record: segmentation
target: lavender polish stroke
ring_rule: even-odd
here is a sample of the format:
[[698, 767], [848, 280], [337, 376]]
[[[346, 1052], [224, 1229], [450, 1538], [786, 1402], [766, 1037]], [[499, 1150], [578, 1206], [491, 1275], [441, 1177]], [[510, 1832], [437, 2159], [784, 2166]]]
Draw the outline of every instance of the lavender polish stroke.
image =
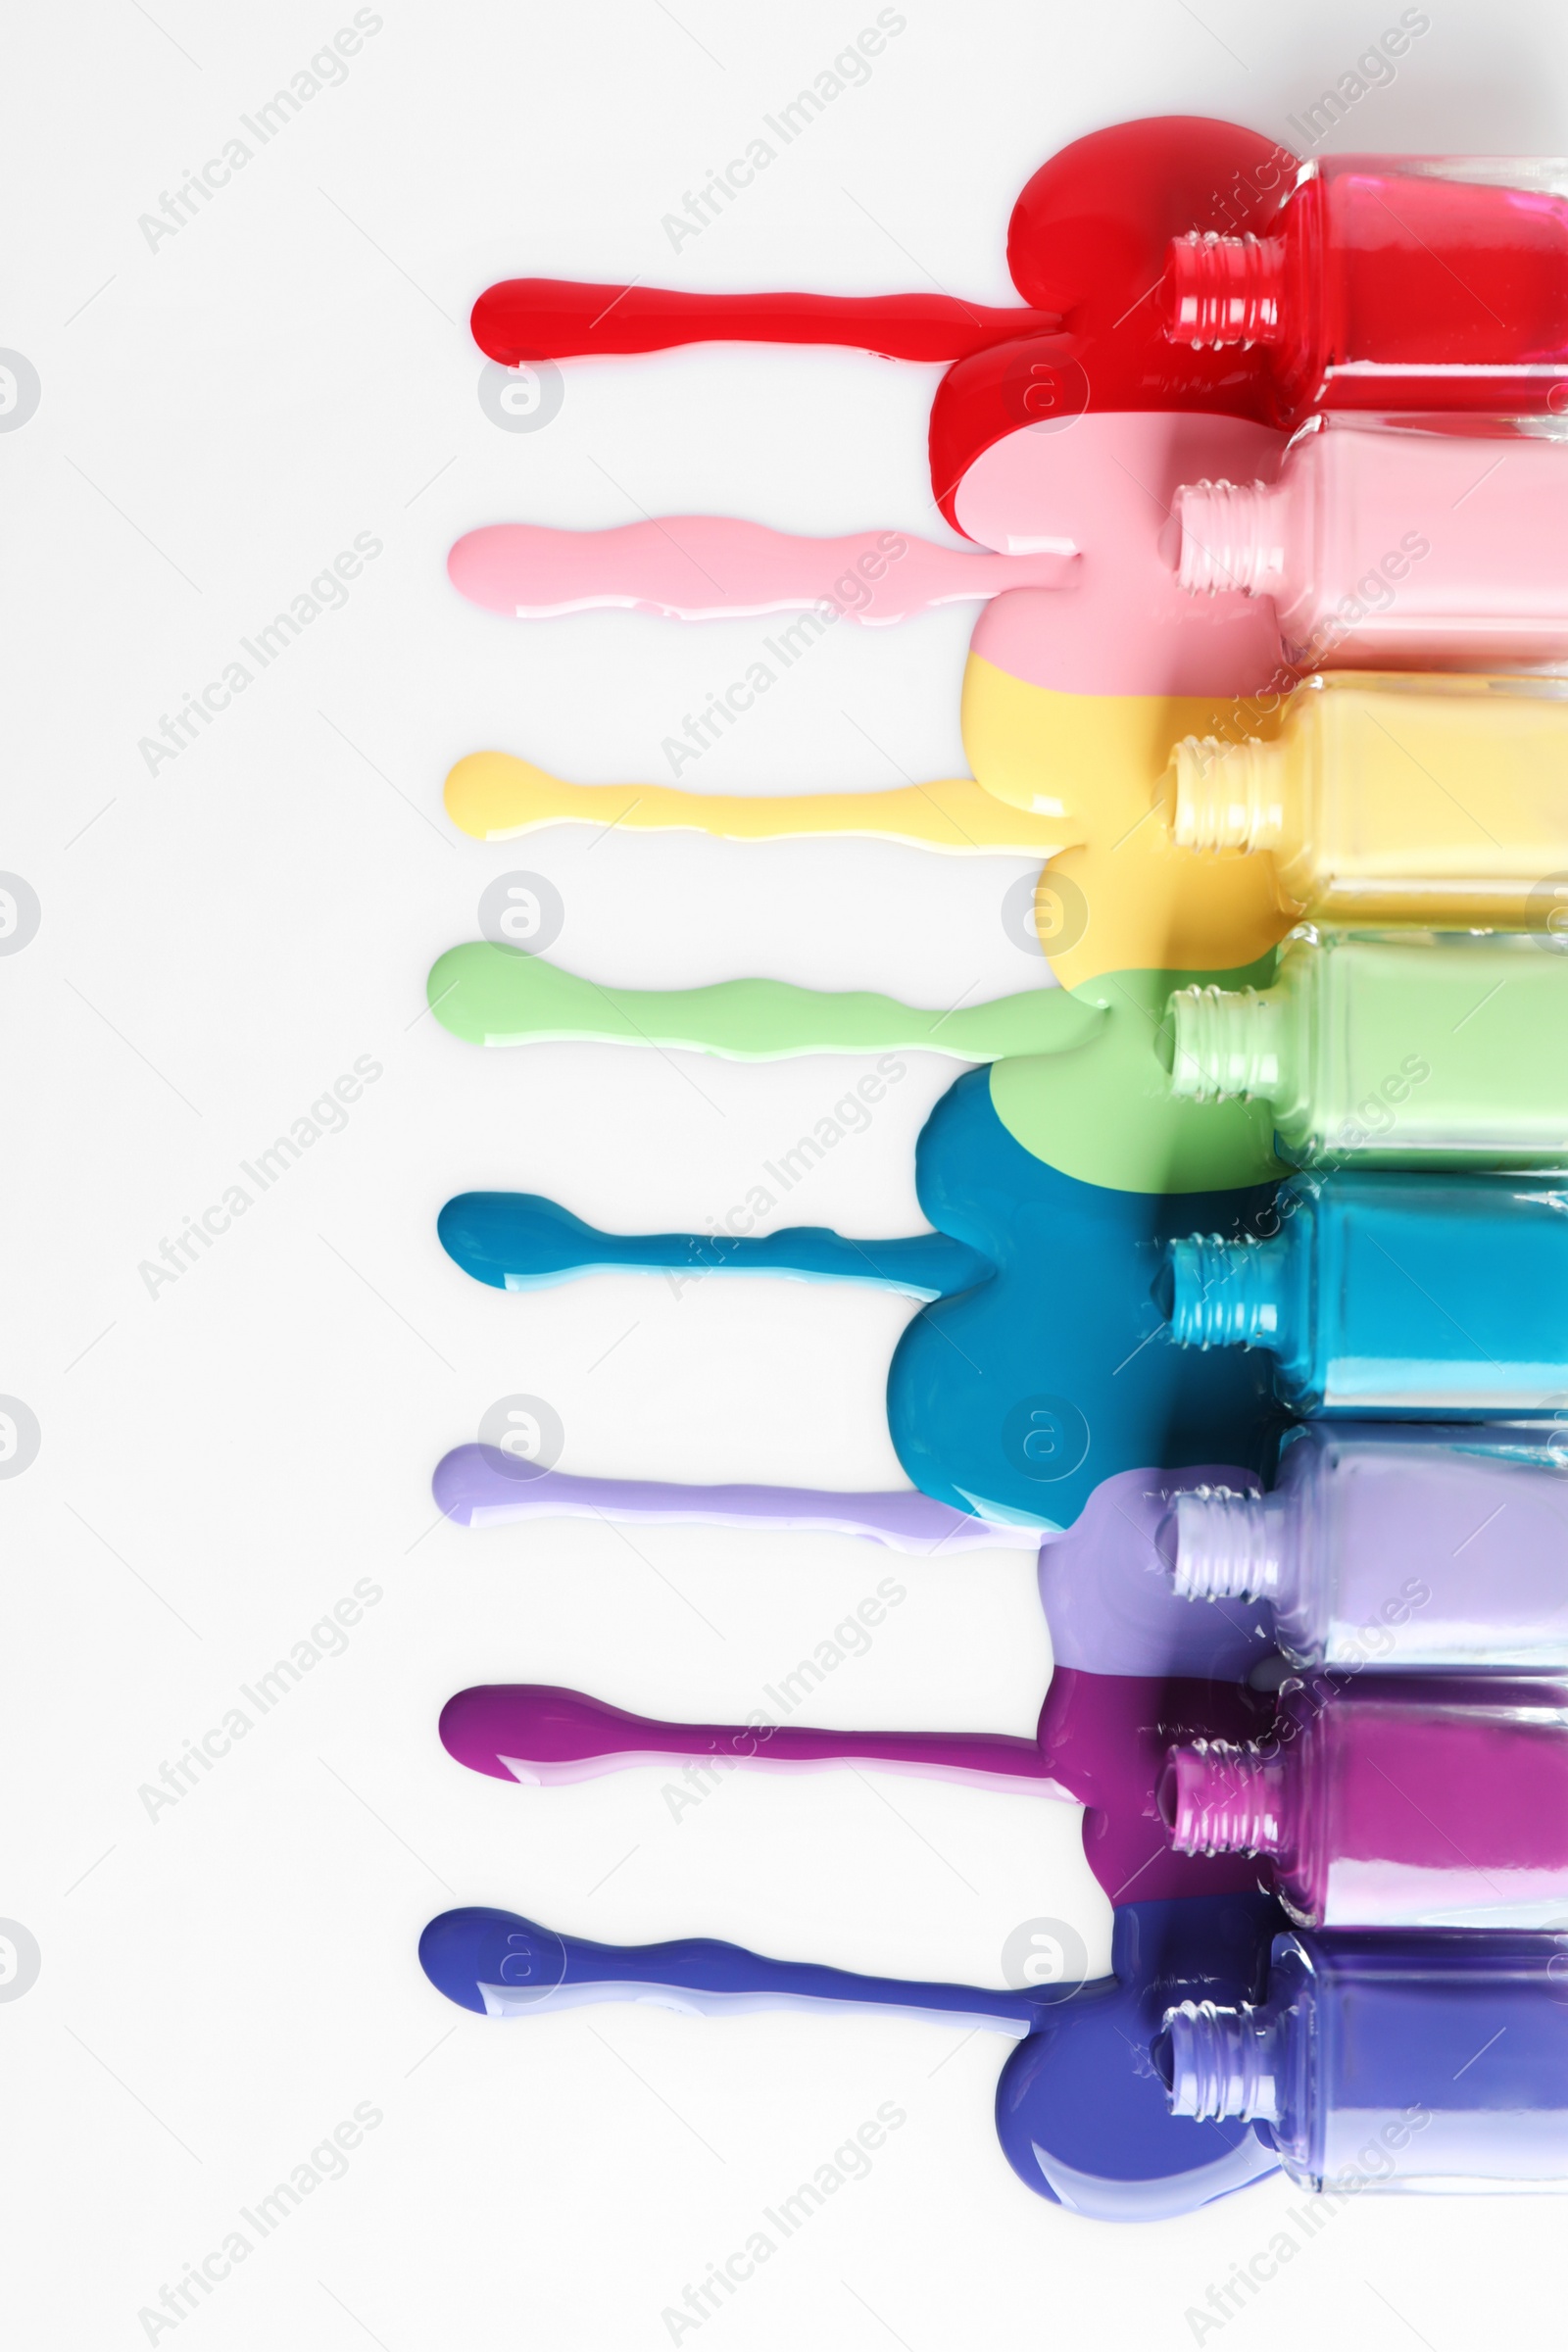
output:
[[447, 1454], [436, 1470], [432, 1487], [439, 1508], [458, 1525], [479, 1528], [564, 1518], [593, 1518], [627, 1524], [700, 1524], [857, 1536], [899, 1553], [956, 1559], [977, 1551], [1039, 1549], [1039, 1588], [1056, 1666], [1125, 1676], [1188, 1675], [1241, 1681], [1271, 1650], [1265, 1612], [1241, 1600], [1196, 1607], [1172, 1589], [1175, 1495], [1204, 1486], [1257, 1492], [1256, 1477], [1231, 1466], [1210, 1463], [1180, 1471], [1136, 1471], [1115, 1475], [1097, 1488], [1072, 1530], [1041, 1539], [1041, 1532], [961, 1513], [918, 1492], [840, 1493], [758, 1485], [704, 1486], [580, 1477], [554, 1470], [539, 1471], [489, 1446], [466, 1445]]
[[753, 1485], [701, 1486], [577, 1476], [554, 1470], [539, 1470], [493, 1447], [470, 1443], [452, 1450], [438, 1465], [432, 1484], [438, 1507], [457, 1524], [477, 1528], [543, 1519], [602, 1519], [618, 1523], [704, 1524], [740, 1529], [767, 1525], [816, 1532], [864, 1536], [900, 1553], [1019, 1547], [1021, 1531], [979, 1519], [915, 1491], [846, 1493]]

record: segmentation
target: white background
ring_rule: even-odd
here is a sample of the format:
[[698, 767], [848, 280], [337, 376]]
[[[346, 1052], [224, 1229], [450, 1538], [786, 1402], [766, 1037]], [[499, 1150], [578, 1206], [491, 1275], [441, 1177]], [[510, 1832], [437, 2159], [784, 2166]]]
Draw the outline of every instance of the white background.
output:
[[[1108, 1924], [1067, 1808], [869, 1776], [737, 1777], [674, 1821], [655, 1772], [532, 1792], [463, 1773], [434, 1737], [440, 1703], [468, 1681], [557, 1680], [654, 1714], [741, 1717], [888, 1572], [884, 1556], [843, 1541], [552, 1526], [476, 1536], [433, 1524], [429, 1470], [508, 1392], [551, 1399], [574, 1472], [899, 1484], [879, 1400], [903, 1304], [812, 1286], [600, 1279], [513, 1299], [468, 1283], [436, 1247], [435, 1211], [458, 1189], [520, 1185], [612, 1227], [704, 1226], [828, 1107], [856, 1069], [812, 1059], [761, 1069], [584, 1048], [479, 1054], [420, 1016], [428, 962], [473, 930], [483, 883], [517, 864], [549, 874], [567, 906], [557, 958], [603, 980], [677, 985], [749, 970], [938, 1002], [1043, 982], [999, 919], [1017, 860], [954, 861], [861, 844], [749, 849], [565, 830], [492, 852], [452, 833], [439, 793], [456, 757], [496, 745], [582, 780], [665, 780], [660, 741], [754, 658], [760, 624], [691, 628], [612, 615], [520, 629], [462, 605], [442, 569], [458, 532], [509, 516], [586, 526], [707, 510], [818, 534], [886, 525], [940, 536], [923, 461], [937, 372], [852, 354], [709, 349], [567, 370], [564, 409], [544, 432], [508, 434], [481, 412], [467, 307], [492, 278], [523, 272], [711, 287], [944, 288], [1002, 304], [1007, 210], [1037, 164], [1071, 136], [1142, 113], [1214, 113], [1278, 137], [1399, 13], [1373, 5], [907, 3], [907, 30], [727, 215], [672, 255], [660, 220], [875, 17], [853, 0], [756, 11], [706, 0], [551, 9], [392, 0], [350, 71], [156, 252], [136, 223], [351, 19], [346, 4], [13, 10], [4, 53], [6, 271], [0, 336], [40, 371], [39, 412], [1, 445], [10, 698], [1, 861], [39, 893], [40, 934], [0, 967], [7, 1114], [1, 1382], [42, 1424], [36, 1463], [4, 1485], [1, 1905], [42, 1947], [37, 1984], [0, 2011], [5, 2330], [26, 2346], [144, 2343], [139, 2314], [363, 2101], [384, 2115], [351, 2161], [168, 2335], [194, 2346], [665, 2345], [662, 2312], [887, 2100], [907, 2125], [699, 2334], [716, 2346], [1188, 2345], [1208, 2286], [1266, 2245], [1294, 2195], [1275, 2181], [1182, 2222], [1117, 2232], [1033, 2200], [1004, 2165], [990, 2122], [1002, 2041], [858, 2014], [704, 2022], [615, 2007], [501, 2028], [457, 2015], [416, 1970], [418, 1930], [449, 1902], [495, 1902], [606, 1940], [720, 1933], [785, 1955], [999, 1984], [1004, 1936], [1036, 1914], [1074, 1921], [1102, 1964]], [[1467, 2346], [1560, 2317], [1559, 2210], [1506, 2200], [1359, 2203], [1217, 2333], [1231, 2343]], [[956, 698], [971, 611], [874, 635], [838, 629], [683, 782], [777, 792], [962, 773]], [[1027, 1554], [902, 1567], [909, 1597], [815, 1701], [818, 1722], [1030, 1731], [1050, 1668]], [[1561, 27], [1551, 9], [1431, 0], [1432, 28], [1346, 126], [1346, 146], [1540, 152], [1568, 148]], [[955, 1065], [917, 1059], [874, 1123], [814, 1173], [787, 1215], [865, 1234], [916, 1230], [911, 1145]], [[351, 1115], [179, 1281], [151, 1299], [136, 1269], [363, 1054], [385, 1068]], [[150, 778], [137, 743], [363, 531], [385, 553], [196, 744]], [[349, 1642], [156, 1821], [137, 1793], [364, 1577], [383, 1591]]]

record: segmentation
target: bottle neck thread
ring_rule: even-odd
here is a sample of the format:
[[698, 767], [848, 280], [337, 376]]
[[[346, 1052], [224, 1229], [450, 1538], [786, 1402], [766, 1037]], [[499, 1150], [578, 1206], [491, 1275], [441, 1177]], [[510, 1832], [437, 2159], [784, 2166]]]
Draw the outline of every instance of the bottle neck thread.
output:
[[1170, 341], [1193, 348], [1279, 344], [1283, 338], [1282, 304], [1286, 251], [1283, 237], [1230, 236], [1193, 231], [1171, 242], [1162, 288], [1163, 330]]
[[1252, 852], [1272, 847], [1283, 838], [1284, 812], [1281, 780], [1282, 760], [1278, 746], [1250, 737], [1228, 745], [1220, 739], [1192, 736], [1179, 741], [1172, 751], [1170, 768], [1173, 784], [1172, 838], [1178, 848], [1199, 853]]
[[1189, 1855], [1231, 1853], [1279, 1855], [1287, 1844], [1285, 1765], [1279, 1756], [1265, 1758], [1256, 1748], [1220, 1740], [1200, 1740], [1168, 1749], [1158, 1795], [1159, 1809], [1177, 1852]]
[[1280, 1092], [1283, 1074], [1283, 1010], [1273, 992], [1250, 989], [1228, 991], [1209, 985], [1180, 990], [1169, 999], [1168, 1014], [1172, 1027], [1171, 1091], [1179, 1098], [1202, 1102], [1254, 1095], [1272, 1099]]
[[1180, 526], [1179, 586], [1191, 593], [1222, 593], [1268, 594], [1284, 576], [1285, 549], [1279, 526], [1279, 503], [1269, 484], [1203, 480], [1178, 488], [1172, 508]]
[[1170, 1326], [1172, 1341], [1183, 1347], [1274, 1346], [1282, 1333], [1283, 1240], [1229, 1242], [1217, 1236], [1193, 1236], [1167, 1244], [1171, 1288]]
[[1193, 1599], [1272, 1599], [1278, 1594], [1283, 1569], [1282, 1514], [1276, 1497], [1220, 1488], [1201, 1487], [1178, 1495], [1174, 1512], [1176, 1541], [1173, 1580], [1175, 1593]]
[[1197, 2120], [1244, 2119], [1276, 2123], [1280, 2120], [1276, 2069], [1276, 2024], [1250, 2005], [1233, 2008], [1187, 2000], [1167, 2011], [1164, 2018], [1165, 2055], [1172, 2115]]

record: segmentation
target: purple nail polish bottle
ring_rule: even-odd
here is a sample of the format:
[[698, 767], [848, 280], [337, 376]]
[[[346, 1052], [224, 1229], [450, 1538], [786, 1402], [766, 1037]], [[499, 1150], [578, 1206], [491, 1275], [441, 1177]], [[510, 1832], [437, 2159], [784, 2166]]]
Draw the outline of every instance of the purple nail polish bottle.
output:
[[1169, 1749], [1158, 1804], [1178, 1852], [1246, 1852], [1267, 1857], [1275, 1889], [1293, 1919], [1308, 1928], [1568, 1927], [1568, 1685], [1542, 1682], [1414, 1686], [1361, 1681], [1347, 1689], [1321, 1679], [1285, 1685], [1274, 1737], [1259, 1742], [1199, 1741]]
[[1277, 1644], [1294, 1665], [1352, 1671], [1568, 1673], [1568, 1472], [1561, 1430], [1547, 1425], [1316, 1424], [1288, 1441], [1271, 1493], [1208, 1486], [1176, 1495], [1161, 1552], [1171, 1563], [1175, 1592], [1197, 1600], [1258, 1602], [1269, 1612]]

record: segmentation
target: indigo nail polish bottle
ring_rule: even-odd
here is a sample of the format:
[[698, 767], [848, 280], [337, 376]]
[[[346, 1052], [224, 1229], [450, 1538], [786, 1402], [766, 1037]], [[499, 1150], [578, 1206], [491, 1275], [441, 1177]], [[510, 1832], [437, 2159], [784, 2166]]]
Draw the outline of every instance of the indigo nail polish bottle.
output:
[[1169, 2010], [1153, 2054], [1169, 2090], [1172, 2114], [1203, 2122], [1247, 2118], [1267, 2134], [1291, 2179], [1313, 2190], [1455, 2191], [1568, 2188], [1568, 1938], [1562, 1936], [1447, 1934], [1365, 1936], [1303, 1933], [1275, 1938], [1266, 1998], [1254, 2007], [1185, 2001]]

